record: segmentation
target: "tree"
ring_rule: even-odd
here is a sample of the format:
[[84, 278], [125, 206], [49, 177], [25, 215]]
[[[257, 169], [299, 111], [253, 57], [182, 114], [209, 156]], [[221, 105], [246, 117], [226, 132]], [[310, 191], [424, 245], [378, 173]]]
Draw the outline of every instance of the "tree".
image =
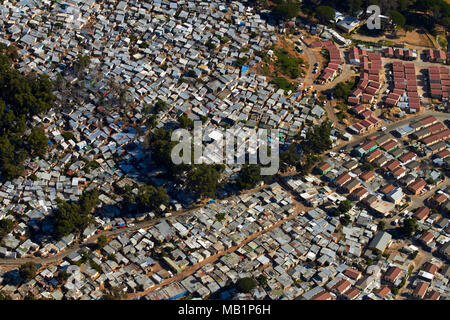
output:
[[8, 234], [14, 229], [15, 224], [13, 220], [7, 218], [5, 219], [0, 220], [0, 241]]
[[35, 152], [38, 156], [43, 157], [45, 154], [47, 150], [48, 144], [48, 140], [43, 129], [39, 127], [34, 127], [31, 132], [31, 133], [28, 138], [28, 144], [32, 152]]
[[395, 10], [391, 10], [389, 13], [389, 15], [392, 19], [393, 23], [400, 28], [403, 28], [405, 24], [406, 20], [404, 16], [399, 12]]
[[249, 164], [251, 165], [245, 164], [241, 170], [240, 169], [238, 180], [237, 178], [237, 183], [240, 189], [250, 189], [254, 187], [257, 183], [263, 180], [261, 174], [260, 175], [261, 170], [260, 166], [253, 164]]
[[320, 6], [316, 8], [316, 14], [318, 19], [323, 23], [327, 23], [331, 20], [334, 20], [335, 16], [335, 12], [334, 9], [328, 6]]
[[340, 215], [345, 214], [352, 208], [351, 202], [349, 200], [345, 200], [340, 202], [338, 208], [336, 210], [336, 215]]
[[272, 13], [275, 17], [279, 19], [286, 20], [291, 19], [297, 16], [300, 10], [300, 5], [294, 0], [284, 0], [279, 3], [273, 7], [272, 12]]
[[378, 225], [378, 229], [380, 230], [384, 230], [385, 228], [385, 221], [380, 221]]
[[99, 194], [97, 190], [83, 193], [79, 199], [78, 203], [61, 201], [61, 199], [56, 199], [58, 207], [55, 213], [55, 224], [54, 228], [56, 237], [60, 239], [65, 236], [74, 232], [82, 232], [90, 223], [91, 225], [93, 219], [91, 213], [94, 208], [99, 202], [98, 198]]
[[162, 211], [160, 207], [163, 205], [167, 207], [169, 204], [169, 198], [166, 191], [162, 186], [157, 188], [151, 185], [144, 184], [139, 187], [139, 191], [136, 199], [136, 203], [140, 210], [147, 211], [145, 210], [154, 211], [157, 213], [161, 213]]
[[224, 169], [223, 165], [212, 165], [200, 164], [192, 167], [188, 174], [187, 179], [187, 185], [190, 191], [191, 190], [197, 195], [201, 197], [215, 197], [216, 192], [220, 185], [219, 181], [221, 177], [221, 173]]
[[19, 269], [19, 273], [22, 279], [26, 282], [30, 281], [32, 279], [36, 276], [37, 268], [36, 264], [32, 262], [29, 262], [22, 264]]
[[408, 236], [412, 236], [416, 233], [418, 228], [417, 219], [413, 218], [406, 218], [403, 223], [402, 230], [404, 234]]
[[160, 99], [157, 99], [157, 101], [154, 105], [153, 109], [155, 114], [160, 113], [158, 112], [165, 111], [167, 108], [167, 103]]
[[107, 237], [104, 235], [100, 235], [97, 240], [97, 248], [100, 249], [104, 247], [108, 242]]
[[244, 277], [246, 278], [240, 278], [237, 282], [237, 284], [240, 290], [245, 293], [248, 293], [257, 286], [258, 283], [253, 278], [249, 277]]
[[347, 226], [351, 221], [351, 217], [347, 214], [344, 215], [344, 216], [340, 218], [340, 221], [343, 226]]
[[354, 82], [339, 82], [334, 88], [334, 94], [336, 98], [341, 99], [345, 99], [349, 96], [352, 86], [353, 88]]
[[77, 56], [77, 60], [74, 63], [74, 70], [77, 75], [77, 76], [81, 76], [82, 74], [89, 65], [90, 61], [90, 57], [86, 55], [81, 55], [81, 54]]
[[178, 121], [180, 125], [181, 128], [186, 129], [192, 130], [194, 127], [194, 123], [187, 115], [183, 113], [183, 114], [178, 117]]

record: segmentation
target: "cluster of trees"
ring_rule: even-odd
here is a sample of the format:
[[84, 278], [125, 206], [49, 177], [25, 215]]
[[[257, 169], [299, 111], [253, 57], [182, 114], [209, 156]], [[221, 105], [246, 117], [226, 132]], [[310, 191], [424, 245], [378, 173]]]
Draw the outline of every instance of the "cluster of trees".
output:
[[133, 193], [131, 187], [125, 187], [125, 193], [123, 197], [122, 207], [124, 211], [131, 212], [148, 212], [150, 211], [160, 215], [163, 211], [161, 208], [161, 204], [168, 208], [169, 202], [169, 197], [166, 190], [162, 187], [157, 187], [143, 183], [138, 186], [138, 193]]
[[53, 84], [45, 74], [39, 75], [33, 74], [23, 75], [12, 67], [11, 59], [6, 55], [0, 52], [0, 169], [3, 179], [12, 179], [21, 175], [24, 169], [23, 163], [29, 153], [31, 154], [44, 155], [48, 144], [43, 130], [39, 128], [34, 128], [28, 136], [25, 135], [26, 127], [26, 121], [33, 116], [49, 109], [55, 98], [52, 92]]
[[417, 219], [413, 218], [406, 218], [403, 222], [403, 224], [401, 228], [402, 232], [407, 236], [412, 236], [417, 232], [418, 228], [418, 226]]
[[272, 12], [273, 16], [279, 19], [286, 20], [291, 19], [297, 16], [300, 11], [300, 4], [298, 1], [294, 0], [274, 0], [272, 2], [275, 4], [272, 8]]
[[[158, 165], [166, 169], [169, 177], [177, 181], [185, 182], [189, 190], [194, 192], [197, 196], [204, 197], [214, 197], [216, 192], [222, 185], [220, 182], [221, 175], [225, 167], [222, 165], [208, 165], [204, 164], [194, 165], [186, 165], [184, 164], [176, 165], [172, 162], [171, 157], [172, 149], [179, 143], [171, 140], [172, 131], [159, 128], [149, 134], [148, 139], [148, 149], [151, 150], [152, 158]], [[185, 116], [181, 115], [179, 119], [181, 127], [185, 124], [188, 129], [193, 125], [192, 121]]]
[[244, 277], [246, 278], [241, 278], [237, 281], [237, 285], [241, 292], [245, 293], [249, 293], [252, 290], [257, 287], [258, 283], [256, 280], [250, 277]]
[[0, 241], [1, 243], [2, 239], [14, 229], [15, 225], [14, 221], [10, 219], [7, 218], [5, 219], [0, 220]]
[[379, 6], [382, 14], [390, 16], [393, 22], [397, 27], [402, 28], [423, 27], [432, 32], [437, 23], [438, 24], [448, 28], [450, 25], [450, 4], [443, 0], [351, 0], [347, 1], [329, 0], [303, 0], [301, 10], [308, 14], [315, 14], [319, 21], [323, 23], [327, 23], [335, 17], [334, 8], [346, 14], [354, 14], [360, 10], [366, 10], [367, 7], [374, 4]]
[[187, 186], [189, 190], [195, 192], [193, 193], [201, 197], [215, 197], [217, 190], [222, 187], [221, 180], [221, 175], [226, 166], [218, 164], [213, 165], [201, 164], [192, 166], [187, 175]]
[[256, 186], [257, 183], [261, 182], [264, 179], [261, 175], [261, 169], [259, 165], [253, 164], [245, 164], [239, 173], [239, 177], [237, 179], [237, 184], [239, 188], [239, 189], [243, 190], [244, 189], [250, 189]]
[[291, 91], [295, 90], [296, 86], [293, 83], [282, 77], [278, 77], [274, 78], [269, 82], [275, 84], [277, 87], [286, 91], [292, 90]]
[[334, 88], [334, 94], [337, 99], [341, 99], [345, 100], [349, 96], [350, 92], [353, 87], [355, 83], [355, 79], [354, 77], [352, 81], [342, 82], [337, 83], [335, 87]]
[[[320, 153], [330, 149], [332, 146], [332, 142], [330, 138], [331, 128], [331, 121], [325, 121], [318, 125], [313, 125], [308, 131], [304, 140], [299, 143], [292, 143], [287, 150], [280, 152], [280, 167], [283, 172], [290, 166], [295, 166], [298, 172], [303, 175], [307, 174], [315, 164], [321, 160]], [[300, 137], [296, 137], [297, 140], [300, 140]]]
[[320, 125], [314, 125], [307, 131], [306, 138], [303, 142], [301, 146], [303, 151], [308, 154], [319, 154], [332, 148], [332, 142], [330, 137], [332, 125], [331, 121], [327, 121], [323, 121]]
[[37, 268], [36, 264], [32, 262], [29, 262], [22, 264], [19, 269], [19, 273], [21, 278], [26, 282], [30, 281], [31, 280], [36, 276]]
[[66, 202], [59, 199], [56, 200], [58, 205], [54, 218], [55, 219], [54, 230], [56, 238], [59, 239], [71, 233], [76, 232], [81, 233], [93, 220], [91, 212], [99, 203], [99, 198], [98, 200], [99, 193], [96, 189], [92, 191], [84, 192], [81, 196], [78, 202]]

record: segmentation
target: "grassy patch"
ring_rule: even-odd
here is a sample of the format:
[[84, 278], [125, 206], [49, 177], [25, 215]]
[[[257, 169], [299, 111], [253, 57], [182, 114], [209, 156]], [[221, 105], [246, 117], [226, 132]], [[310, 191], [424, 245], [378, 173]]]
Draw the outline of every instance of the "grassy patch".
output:
[[299, 66], [300, 65], [304, 63], [303, 59], [294, 57], [290, 55], [288, 51], [284, 49], [279, 49], [275, 50], [275, 55], [276, 55], [278, 59], [277, 60], [276, 65], [284, 75], [286, 75], [294, 79], [298, 77], [299, 77], [300, 73]]
[[293, 90], [291, 91], [295, 90], [296, 86], [295, 85], [284, 78], [282, 77], [279, 77], [275, 78], [270, 82], [276, 85], [280, 88], [286, 91]]

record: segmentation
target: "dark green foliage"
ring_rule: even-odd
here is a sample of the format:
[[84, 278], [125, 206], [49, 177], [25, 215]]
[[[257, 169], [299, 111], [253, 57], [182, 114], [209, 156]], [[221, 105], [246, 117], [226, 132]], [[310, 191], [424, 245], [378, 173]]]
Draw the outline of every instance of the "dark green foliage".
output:
[[167, 103], [165, 102], [160, 99], [158, 99], [153, 108], [154, 113], [156, 113], [156, 114], [167, 109]]
[[400, 28], [403, 28], [405, 24], [406, 20], [404, 16], [399, 12], [395, 10], [391, 10], [390, 12], [389, 10], [389, 15], [391, 18], [394, 24]]
[[48, 145], [48, 140], [43, 129], [39, 127], [34, 127], [31, 133], [28, 138], [28, 144], [31, 151], [41, 157], [45, 155]]
[[257, 183], [263, 180], [263, 179], [261, 175], [261, 169], [259, 165], [251, 164], [250, 165], [246, 164], [246, 166], [245, 164], [241, 170], [240, 169], [238, 180], [237, 178], [237, 183], [240, 189], [250, 189], [256, 186]]
[[305, 142], [304, 140], [302, 144], [302, 148], [305, 153], [319, 154], [327, 150], [331, 149], [332, 145], [332, 142], [330, 138], [331, 128], [331, 121], [324, 121], [319, 125], [315, 125], [310, 128], [307, 132]]
[[14, 221], [10, 219], [4, 219], [0, 220], [0, 241], [8, 234], [14, 229], [15, 225]]
[[277, 55], [277, 59], [276, 66], [280, 69], [283, 74], [287, 75], [291, 78], [294, 79], [298, 77], [300, 75], [299, 70], [299, 65], [303, 63], [304, 63], [303, 59], [290, 56], [287, 50], [283, 49], [279, 49], [275, 50], [275, 52], [276, 57]]
[[346, 214], [340, 218], [340, 221], [343, 226], [347, 226], [350, 223], [351, 219], [349, 215], [347, 214]]
[[236, 63], [237, 67], [241, 68], [241, 67], [247, 63], [249, 58], [245, 56], [242, 57], [238, 58], [237, 57]]
[[169, 198], [166, 191], [162, 186], [157, 188], [151, 185], [144, 184], [139, 187], [139, 191], [136, 197], [135, 202], [139, 206], [140, 210], [147, 211], [153, 211], [157, 213], [161, 213], [160, 205], [163, 205], [167, 207], [169, 204]]
[[409, 259], [413, 260], [417, 257], [418, 253], [418, 251], [415, 251], [413, 252], [409, 255]]
[[277, 77], [273, 79], [270, 82], [278, 86], [278, 88], [282, 89], [286, 91], [292, 90], [291, 91], [295, 90], [296, 86], [295, 85], [284, 78], [282, 77]]
[[350, 201], [349, 200], [345, 200], [340, 202], [338, 207], [335, 211], [335, 215], [339, 216], [347, 213], [352, 207], [352, 205]]
[[317, 7], [315, 13], [316, 11], [317, 18], [323, 23], [327, 23], [335, 18], [335, 14], [334, 9], [328, 6], [319, 6], [320, 7]]
[[[31, 151], [25, 143], [24, 134], [26, 126], [26, 120], [50, 108], [55, 98], [52, 93], [53, 84], [46, 75], [40, 75], [30, 74], [26, 76], [21, 74], [16, 70], [11, 67], [11, 62], [7, 56], [0, 54], [0, 170], [4, 179], [12, 179], [21, 175], [24, 169], [22, 164], [27, 155], [27, 150]], [[36, 147], [41, 151], [40, 147], [42, 138], [41, 133], [35, 130], [31, 139], [34, 143], [37, 137]]]
[[385, 220], [384, 222], [383, 220], [379, 222], [378, 227], [379, 230], [384, 230], [385, 228]]
[[413, 218], [406, 218], [403, 222], [402, 230], [405, 235], [408, 236], [412, 236], [416, 233], [418, 228], [417, 219]]
[[207, 46], [209, 50], [213, 50], [217, 47], [216, 46], [212, 41], [210, 38], [206, 43], [206, 47]]
[[353, 86], [354, 86], [354, 79], [353, 81], [345, 82], [339, 82], [334, 88], [334, 94], [337, 99], [347, 99]]
[[237, 281], [237, 285], [240, 290], [245, 293], [248, 293], [257, 286], [258, 283], [253, 278], [249, 277], [244, 277], [246, 278], [241, 278]]
[[97, 248], [100, 249], [104, 247], [108, 242], [107, 237], [104, 235], [100, 235], [97, 240]]
[[219, 179], [220, 181], [221, 173], [224, 169], [223, 165], [212, 165], [200, 164], [192, 167], [188, 174], [187, 179], [187, 185], [189, 190], [194, 192], [197, 195], [201, 197], [215, 197], [216, 192], [220, 186]]
[[297, 16], [300, 10], [300, 6], [297, 1], [293, 0], [284, 0], [280, 1], [276, 1], [277, 3], [272, 9], [272, 14], [276, 17], [283, 20], [287, 19], [291, 19]]
[[181, 128], [186, 129], [192, 130], [194, 127], [194, 123], [187, 115], [183, 113], [183, 114], [178, 117], [178, 121], [180, 125]]
[[32, 262], [29, 262], [22, 264], [19, 269], [19, 273], [22, 279], [26, 282], [30, 281], [32, 279], [36, 276], [37, 268], [36, 264]]
[[70, 275], [66, 270], [62, 270], [60, 271], [59, 271], [56, 277], [56, 278], [60, 283], [64, 283], [69, 279]]
[[75, 138], [72, 132], [68, 131], [64, 131], [66, 132], [62, 132], [61, 134], [66, 141], [71, 140], [75, 141]]
[[74, 63], [74, 70], [77, 75], [80, 76], [85, 70], [89, 65], [90, 61], [90, 57], [86, 55], [78, 55], [77, 59]]
[[225, 213], [223, 212], [219, 212], [221, 213], [216, 214], [216, 218], [219, 222], [223, 220], [225, 217]]
[[78, 203], [70, 202], [65, 202], [57, 198], [58, 207], [55, 214], [55, 236], [59, 239], [73, 232], [82, 232], [92, 221], [91, 211], [97, 206], [99, 202], [98, 198], [99, 194], [97, 190], [83, 193]]

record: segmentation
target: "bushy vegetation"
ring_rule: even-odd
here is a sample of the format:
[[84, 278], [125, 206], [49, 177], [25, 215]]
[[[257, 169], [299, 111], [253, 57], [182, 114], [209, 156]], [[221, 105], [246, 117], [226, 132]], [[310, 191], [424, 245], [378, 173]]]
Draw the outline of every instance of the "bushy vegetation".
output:
[[273, 79], [270, 82], [276, 85], [277, 87], [286, 91], [290, 91], [288, 90], [294, 91], [296, 87], [295, 85], [284, 78], [282, 77], [277, 77]]
[[277, 18], [284, 20], [291, 19], [297, 16], [300, 10], [300, 5], [298, 1], [294, 0], [274, 0], [275, 5], [272, 9], [272, 14]]
[[404, 234], [408, 236], [412, 236], [417, 232], [418, 226], [417, 219], [413, 218], [407, 218], [403, 221], [403, 225], [401, 229]]
[[327, 23], [335, 18], [335, 12], [333, 8], [329, 6], [318, 6], [315, 11], [316, 15], [320, 22], [325, 23]]
[[36, 276], [37, 268], [36, 264], [32, 262], [29, 262], [22, 264], [19, 269], [19, 273], [21, 277], [25, 282], [29, 281], [35, 277]]
[[[0, 53], [0, 169], [3, 179], [12, 179], [21, 175], [24, 169], [23, 163], [29, 153], [43, 155], [47, 146], [47, 140], [41, 129], [37, 128], [33, 129], [30, 136], [25, 137], [26, 121], [31, 117], [49, 109], [55, 98], [52, 93], [53, 84], [45, 74], [39, 75], [33, 74], [23, 75], [12, 67], [10, 58], [4, 54]], [[6, 52], [4, 47], [0, 46], [0, 52]]]
[[69, 234], [75, 232], [81, 233], [93, 220], [91, 212], [99, 203], [99, 199], [98, 198], [99, 194], [97, 190], [94, 190], [89, 192], [84, 192], [81, 196], [78, 202], [66, 202], [60, 199], [56, 199], [58, 207], [55, 213], [55, 224], [54, 229], [56, 238], [60, 239]]
[[334, 88], [334, 94], [337, 99], [347, 99], [355, 83], [354, 79], [353, 81], [341, 82], [337, 83], [335, 87]]
[[8, 234], [14, 229], [15, 224], [13, 220], [9, 219], [4, 219], [0, 220], [0, 241]]
[[240, 189], [250, 189], [256, 186], [257, 183], [263, 180], [262, 176], [261, 175], [261, 169], [259, 165], [253, 164], [245, 164], [241, 170], [240, 169], [238, 180], [237, 178], [237, 183]]
[[250, 277], [244, 277], [246, 278], [241, 278], [237, 281], [237, 285], [240, 290], [244, 293], [248, 293], [258, 285], [257, 281], [254, 279]]
[[299, 64], [300, 66], [303, 62], [304, 63], [303, 59], [291, 56], [287, 50], [285, 49], [278, 49], [274, 51], [277, 58], [276, 65], [284, 75], [286, 75], [293, 79], [297, 78], [300, 74], [299, 69]]
[[201, 164], [197, 165], [194, 165], [188, 173], [187, 178], [187, 185], [189, 190], [194, 192], [197, 195], [201, 197], [215, 197], [216, 192], [219, 188], [221, 186], [220, 182], [221, 174], [224, 169], [224, 165], [212, 165]]

